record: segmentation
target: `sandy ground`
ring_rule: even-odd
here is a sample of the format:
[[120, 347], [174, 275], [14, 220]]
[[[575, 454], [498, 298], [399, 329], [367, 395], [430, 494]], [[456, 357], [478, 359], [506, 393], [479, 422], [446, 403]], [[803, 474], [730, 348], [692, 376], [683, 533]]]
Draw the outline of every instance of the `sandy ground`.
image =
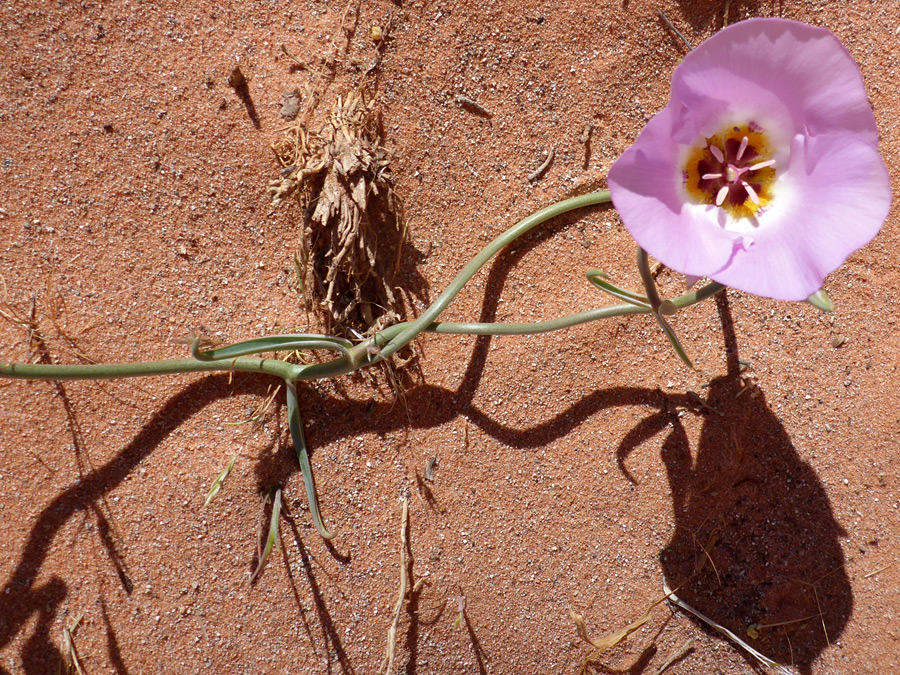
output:
[[[592, 638], [637, 621], [662, 594], [664, 578], [691, 604], [795, 672], [823, 674], [900, 673], [900, 619], [898, 320], [900, 225], [895, 207], [880, 235], [826, 282], [836, 313], [734, 293], [680, 313], [676, 323], [698, 370], [684, 368], [648, 317], [620, 319], [526, 339], [425, 336], [417, 342], [418, 368], [400, 399], [382, 376], [359, 375], [301, 387], [301, 404], [325, 518], [341, 534], [328, 546], [313, 530], [284, 419], [283, 391], [257, 424], [232, 425], [249, 418], [279, 382], [251, 376], [183, 376], [99, 383], [4, 382], [0, 391], [0, 672], [58, 673], [68, 625], [85, 673], [376, 673], [382, 663], [400, 579], [400, 499], [409, 494], [409, 585], [422, 581], [399, 615], [395, 673], [577, 673], [588, 652], [568, 614], [580, 613]], [[337, 95], [364, 81], [373, 87], [410, 229], [395, 282], [417, 314], [488, 240], [540, 206], [603, 184], [607, 169], [668, 98], [669, 76], [687, 48], [657, 17], [659, 7], [694, 45], [723, 26], [725, 3], [702, 0], [513, 2], [308, 2], [32, 2], [0, 8], [0, 268], [4, 307], [36, 319], [44, 351], [19, 324], [0, 320], [1, 357], [67, 363], [169, 358], [188, 354], [177, 340], [196, 330], [229, 341], [271, 332], [318, 330], [317, 317], [305, 309], [293, 273], [301, 210], [290, 203], [272, 213], [266, 187], [279, 173], [270, 145], [281, 137], [281, 93], [319, 87], [323, 115]], [[586, 268], [602, 267], [624, 286], [638, 288], [633, 244], [613, 210], [601, 206], [559, 218], [506, 252], [471, 282], [443, 318], [531, 322], [608, 303], [584, 278]], [[781, 16], [831, 28], [858, 60], [873, 104], [895, 195], [900, 192], [899, 2], [733, 1], [727, 17]], [[665, 671], [669, 675], [761, 672], [750, 657], [705, 625], [662, 603], [629, 639], [605, 654], [588, 672], [654, 674], [687, 642], [689, 650]], [[286, 511], [279, 549], [251, 586], [264, 497], [282, 487]], [[234, 455], [235, 467], [216, 500], [203, 507], [209, 485]], [[243, 100], [225, 81], [237, 63], [249, 79]], [[667, 293], [678, 293], [684, 280], [665, 270], [659, 280]], [[555, 158], [540, 180], [527, 180], [552, 147]], [[428, 458], [438, 458], [432, 482], [423, 479]], [[303, 70], [281, 52], [282, 43], [308, 66]], [[372, 39], [373, 24], [388, 36], [380, 49]], [[474, 100], [490, 114], [459, 104], [458, 95]]]

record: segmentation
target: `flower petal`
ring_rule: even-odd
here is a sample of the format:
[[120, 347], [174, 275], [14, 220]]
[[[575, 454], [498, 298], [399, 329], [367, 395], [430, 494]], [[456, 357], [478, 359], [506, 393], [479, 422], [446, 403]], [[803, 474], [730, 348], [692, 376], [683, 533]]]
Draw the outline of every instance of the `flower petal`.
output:
[[673, 75], [672, 99], [693, 108], [698, 100], [713, 98], [726, 104], [736, 112], [764, 112], [785, 123], [790, 119], [789, 133], [824, 134], [838, 132], [851, 132], [860, 135], [874, 145], [878, 143], [876, 124], [859, 70], [853, 58], [836, 36], [826, 29], [783, 19], [759, 18], [736, 23], [713, 35], [698, 48], [688, 53]]
[[609, 170], [608, 182], [613, 202], [629, 232], [644, 250], [670, 268], [688, 274], [703, 276], [724, 266], [731, 257], [734, 246], [740, 235], [726, 232], [717, 220], [718, 209], [711, 206], [686, 203], [683, 195], [679, 148], [672, 140], [673, 129], [683, 123], [680, 107], [670, 105], [649, 121], [633, 145], [625, 151]]
[[797, 136], [791, 144], [791, 164], [779, 179], [771, 206], [761, 213], [749, 248], [737, 250], [727, 265], [708, 276], [720, 283], [761, 296], [794, 301], [803, 300], [820, 289], [826, 276], [838, 268], [852, 252], [867, 244], [879, 231], [890, 209], [891, 197], [889, 175], [881, 157], [867, 140], [847, 133], [812, 137]]

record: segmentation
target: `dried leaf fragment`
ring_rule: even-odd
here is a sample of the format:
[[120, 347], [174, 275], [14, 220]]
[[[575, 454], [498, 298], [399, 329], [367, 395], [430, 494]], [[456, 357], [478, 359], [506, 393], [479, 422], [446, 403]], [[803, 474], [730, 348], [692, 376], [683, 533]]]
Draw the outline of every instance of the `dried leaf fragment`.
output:
[[310, 283], [303, 283], [315, 295], [328, 320], [328, 329], [350, 335], [352, 330], [369, 335], [398, 320], [398, 303], [389, 278], [389, 265], [382, 264], [380, 250], [398, 250], [402, 227], [402, 212], [399, 201], [394, 195], [390, 171], [390, 158], [384, 148], [379, 121], [373, 105], [360, 88], [338, 97], [325, 124], [317, 131], [309, 131], [302, 115], [273, 148], [283, 168], [281, 178], [271, 181], [269, 189], [274, 207], [296, 194], [305, 208], [303, 240], [301, 258], [309, 261]]
[[609, 634], [596, 640], [592, 640], [588, 635], [582, 616], [570, 610], [569, 615], [575, 624], [580, 638], [587, 643], [593, 646], [598, 652], [602, 652], [614, 647], [647, 622], [650, 618], [649, 612], [634, 622], [626, 626], [619, 630]]

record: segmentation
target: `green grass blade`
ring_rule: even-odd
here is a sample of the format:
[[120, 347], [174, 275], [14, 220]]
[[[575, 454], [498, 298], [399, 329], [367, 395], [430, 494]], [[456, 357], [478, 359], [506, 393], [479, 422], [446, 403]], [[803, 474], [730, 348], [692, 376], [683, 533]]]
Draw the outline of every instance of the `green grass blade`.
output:
[[204, 506], [208, 506], [219, 492], [224, 482], [232, 471], [238, 456], [235, 455], [215, 480], [212, 485], [207, 495]]
[[258, 565], [251, 576], [250, 583], [254, 583], [264, 568], [278, 538], [280, 513], [282, 504], [281, 499], [282, 491], [279, 487], [276, 491], [273, 503], [269, 529], [266, 540], [265, 546], [259, 558]]
[[330, 532], [325, 526], [320, 513], [315, 484], [310, 463], [304, 434], [302, 428], [302, 420], [300, 414], [294, 382], [286, 381], [286, 387], [289, 427], [292, 439], [301, 469], [312, 519], [317, 530], [322, 537], [329, 540], [336, 536], [336, 532]]

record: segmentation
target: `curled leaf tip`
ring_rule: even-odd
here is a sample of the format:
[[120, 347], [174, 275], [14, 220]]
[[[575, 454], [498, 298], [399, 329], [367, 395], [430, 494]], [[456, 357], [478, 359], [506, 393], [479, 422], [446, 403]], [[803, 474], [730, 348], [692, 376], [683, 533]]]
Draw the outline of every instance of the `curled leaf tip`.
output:
[[810, 304], [824, 312], [831, 312], [835, 310], [835, 306], [833, 302], [824, 290], [821, 289], [810, 296], [806, 301]]

